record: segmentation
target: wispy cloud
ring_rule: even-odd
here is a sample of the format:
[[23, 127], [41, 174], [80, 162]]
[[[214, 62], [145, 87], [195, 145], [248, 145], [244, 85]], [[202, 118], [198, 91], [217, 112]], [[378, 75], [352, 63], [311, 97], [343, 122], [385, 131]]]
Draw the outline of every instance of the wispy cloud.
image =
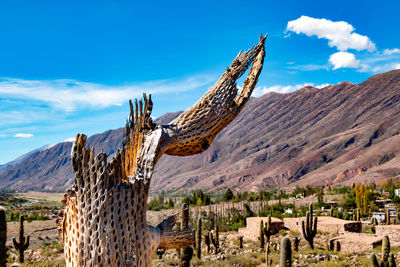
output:
[[306, 64], [302, 65], [295, 65], [289, 66], [286, 68], [295, 70], [308, 71], [323, 70], [329, 70], [330, 66], [327, 64], [322, 65], [316, 64]]
[[303, 84], [287, 85], [275, 85], [267, 87], [268, 86], [259, 87], [255, 88], [254, 93], [253, 91], [253, 96], [258, 97], [265, 94], [270, 92], [285, 93], [289, 93], [305, 87], [310, 86], [318, 88], [323, 88], [329, 85], [330, 84], [326, 84], [316, 85], [313, 83], [301, 83]]
[[162, 80], [129, 85], [113, 86], [67, 79], [53, 80], [29, 80], [6, 78], [0, 79], [0, 96], [9, 98], [22, 99], [47, 104], [57, 109], [69, 112], [73, 111], [79, 108], [89, 108], [96, 109], [103, 108], [115, 105], [121, 105], [129, 99], [140, 96], [144, 92], [155, 94], [159, 94], [191, 90], [209, 84], [212, 79], [208, 76], [197, 76], [180, 80]]
[[376, 66], [372, 68], [372, 72], [376, 73], [390, 71], [388, 70], [400, 69], [400, 62], [396, 63], [389, 63]]
[[12, 137], [19, 138], [30, 138], [34, 136], [33, 134], [27, 133], [18, 133], [16, 134]]
[[396, 48], [392, 49], [386, 49], [383, 51], [383, 55], [387, 55], [400, 54], [400, 49]]

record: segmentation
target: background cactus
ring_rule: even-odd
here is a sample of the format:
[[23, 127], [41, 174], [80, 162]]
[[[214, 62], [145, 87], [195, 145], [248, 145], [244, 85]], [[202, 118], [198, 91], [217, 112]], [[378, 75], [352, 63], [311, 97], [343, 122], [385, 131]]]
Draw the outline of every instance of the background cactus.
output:
[[265, 227], [263, 229], [263, 233], [266, 237], [267, 238], [266, 241], [267, 244], [266, 249], [266, 263], [268, 264], [270, 248], [270, 239], [272, 234], [271, 225], [272, 225], [271, 220], [271, 215], [269, 215]]
[[199, 217], [197, 222], [196, 233], [196, 253], [198, 258], [201, 259], [201, 240], [202, 238], [201, 233], [202, 221], [200, 217]]
[[213, 245], [215, 249], [214, 252], [214, 254], [217, 254], [219, 251], [219, 224], [215, 223], [214, 224], [214, 230], [211, 231], [210, 236], [211, 242]]
[[390, 242], [388, 236], [384, 236], [382, 243], [382, 254], [381, 265], [386, 266], [387, 266], [389, 261], [390, 247]]
[[301, 238], [302, 237], [296, 236], [292, 238], [293, 240], [293, 245], [294, 251], [298, 251], [299, 244], [301, 239]]
[[395, 260], [394, 255], [395, 254], [391, 253], [389, 255], [389, 261], [388, 259], [389, 267], [396, 267], [396, 263]]
[[360, 221], [360, 209], [357, 209], [356, 212], [356, 221]]
[[[189, 246], [189, 247], [184, 248], [182, 251], [180, 262], [180, 266], [183, 267], [188, 267], [190, 266], [190, 262], [193, 256], [193, 248]], [[182, 229], [187, 229], [189, 226], [189, 207], [186, 205], [188, 204], [183, 204], [181, 213], [182, 225]]]
[[374, 267], [395, 267], [396, 265], [394, 258], [394, 256], [391, 252], [390, 254], [390, 242], [388, 236], [384, 236], [382, 243], [382, 253], [381, 262], [379, 263], [377, 258], [375, 254], [373, 252], [371, 255], [371, 265]]
[[398, 209], [396, 212], [396, 217], [395, 224], [399, 224], [400, 222], [400, 212]]
[[289, 238], [288, 237], [284, 237], [281, 239], [280, 258], [280, 267], [291, 267], [292, 265], [292, 256], [291, 243]]
[[210, 238], [210, 234], [209, 232], [205, 234], [205, 243], [207, 247], [207, 251], [209, 254], [211, 249], [210, 246], [211, 245]]
[[374, 267], [379, 267], [379, 264], [376, 256], [375, 253], [371, 253], [370, 257], [371, 261], [371, 266]]
[[7, 226], [5, 210], [4, 209], [0, 207], [0, 267], [6, 267], [7, 257], [6, 239], [7, 233]]
[[243, 249], [243, 236], [239, 236], [238, 238], [239, 240], [239, 249]]
[[386, 217], [385, 215], [386, 219], [386, 224], [389, 225], [390, 225], [390, 213], [388, 209], [386, 209]]
[[313, 208], [311, 203], [309, 206], [309, 210], [306, 214], [306, 222], [302, 221], [302, 229], [303, 237], [309, 244], [312, 249], [314, 249], [314, 237], [316, 236], [317, 230], [317, 217], [314, 218], [314, 222], [313, 219]]
[[262, 219], [260, 222], [259, 236], [260, 244], [261, 251], [262, 249], [263, 251], [265, 246], [264, 231], [264, 223]]
[[373, 218], [372, 219], [371, 231], [375, 234], [376, 233], [376, 229], [377, 221], [375, 217]]
[[19, 253], [19, 259], [20, 263], [23, 263], [24, 261], [24, 252], [29, 246], [29, 242], [30, 236], [28, 236], [25, 240], [24, 233], [24, 224], [23, 226], [24, 220], [24, 215], [21, 215], [20, 218], [20, 226], [19, 237], [19, 241], [18, 243], [14, 237], [13, 239], [13, 243], [14, 247]]

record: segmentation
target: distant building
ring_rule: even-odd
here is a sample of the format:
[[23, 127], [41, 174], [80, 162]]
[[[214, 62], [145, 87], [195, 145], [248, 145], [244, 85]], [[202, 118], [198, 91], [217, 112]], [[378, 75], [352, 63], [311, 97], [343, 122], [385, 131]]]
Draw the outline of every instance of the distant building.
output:
[[372, 212], [372, 218], [374, 218], [379, 222], [385, 221], [386, 217], [386, 213], [384, 212]]
[[285, 213], [289, 214], [293, 214], [293, 210], [291, 209], [287, 209], [286, 208]]
[[395, 189], [394, 193], [395, 193], [396, 196], [400, 197], [400, 189]]

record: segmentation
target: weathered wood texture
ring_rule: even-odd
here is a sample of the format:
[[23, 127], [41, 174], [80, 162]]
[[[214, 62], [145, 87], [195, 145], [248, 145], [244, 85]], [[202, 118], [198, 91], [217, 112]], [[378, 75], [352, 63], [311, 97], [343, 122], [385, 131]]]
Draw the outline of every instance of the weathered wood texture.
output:
[[[169, 125], [155, 125], [151, 118], [152, 105], [151, 96], [144, 95], [144, 101], [130, 103], [130, 115], [126, 127], [126, 138], [113, 159], [109, 162], [105, 153], [94, 154], [94, 148], [86, 148], [86, 135], [77, 134], [71, 153], [75, 184], [66, 194], [64, 200], [65, 206], [60, 213], [58, 223], [59, 234], [64, 243], [66, 266], [151, 266], [151, 260], [157, 248], [167, 249], [182, 248], [193, 245], [194, 239], [191, 229], [186, 229], [177, 232], [172, 230], [176, 217], [168, 218], [155, 228], [146, 224], [146, 206], [151, 178], [157, 161], [164, 153], [183, 156], [195, 154], [206, 150], [216, 135], [236, 117], [249, 99], [261, 72], [265, 54], [264, 45], [265, 37], [260, 36], [260, 43], [236, 57], [232, 64], [213, 87], [191, 108], [180, 116]], [[239, 95], [235, 82], [251, 66], [250, 70]]]

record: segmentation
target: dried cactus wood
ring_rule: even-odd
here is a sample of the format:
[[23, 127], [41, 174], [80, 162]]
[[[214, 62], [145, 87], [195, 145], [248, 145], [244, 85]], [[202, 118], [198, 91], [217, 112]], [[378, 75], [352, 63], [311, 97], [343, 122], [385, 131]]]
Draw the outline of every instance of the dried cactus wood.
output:
[[[123, 142], [122, 147], [111, 161], [107, 161], [107, 155], [102, 152], [95, 156], [94, 148], [86, 148], [86, 135], [77, 134], [71, 153], [75, 184], [66, 194], [64, 199], [65, 207], [60, 213], [58, 223], [59, 234], [64, 243], [66, 266], [149, 266], [157, 248], [168, 249], [190, 247], [194, 241], [192, 232], [189, 228], [178, 232], [171, 230], [176, 218], [172, 217], [163, 222], [157, 227], [148, 226], [146, 222], [146, 205], [150, 183], [155, 165], [163, 154], [183, 156], [196, 154], [206, 150], [217, 134], [237, 116], [249, 99], [262, 70], [265, 53], [264, 45], [266, 37], [261, 36], [259, 43], [244, 53], [239, 53], [231, 65], [216, 83], [196, 104], [168, 125], [155, 125], [151, 118], [152, 105], [151, 96], [144, 95], [144, 103], [136, 101], [134, 106], [130, 101], [130, 115], [126, 127], [126, 138]], [[250, 70], [239, 95], [235, 80], [243, 75], [250, 66]]]
[[7, 249], [6, 245], [7, 237], [7, 229], [6, 214], [5, 209], [3, 209], [0, 205], [0, 267], [4, 267], [6, 266], [7, 258]]

